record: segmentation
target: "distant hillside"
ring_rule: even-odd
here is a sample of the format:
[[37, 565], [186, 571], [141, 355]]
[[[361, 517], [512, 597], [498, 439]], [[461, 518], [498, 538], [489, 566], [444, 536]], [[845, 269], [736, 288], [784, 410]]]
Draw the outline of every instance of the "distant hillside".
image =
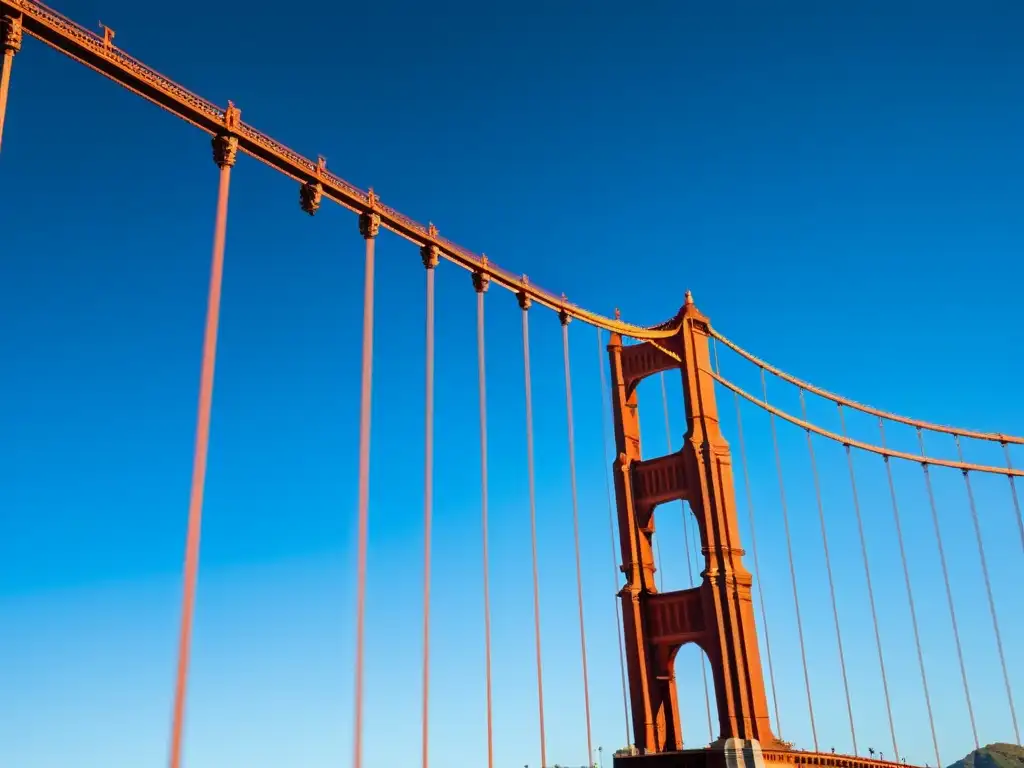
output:
[[948, 768], [1024, 768], [1024, 748], [1016, 745], [1001, 743], [995, 743], [974, 751], [952, 765]]

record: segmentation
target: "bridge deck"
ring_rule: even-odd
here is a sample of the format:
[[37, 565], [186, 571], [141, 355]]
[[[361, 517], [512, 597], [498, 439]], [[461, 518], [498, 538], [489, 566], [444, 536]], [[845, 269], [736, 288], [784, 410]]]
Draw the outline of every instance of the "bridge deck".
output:
[[[803, 768], [811, 766], [818, 768], [906, 768], [907, 764], [858, 756], [797, 750], [763, 749], [762, 754], [765, 768]], [[708, 748], [645, 755], [619, 756], [614, 757], [614, 768], [726, 768], [725, 756], [722, 749]]]

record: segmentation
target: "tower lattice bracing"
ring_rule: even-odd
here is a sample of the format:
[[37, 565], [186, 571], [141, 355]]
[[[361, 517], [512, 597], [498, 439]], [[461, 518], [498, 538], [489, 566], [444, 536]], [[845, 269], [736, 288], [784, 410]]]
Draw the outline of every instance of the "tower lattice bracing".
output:
[[[711, 371], [708, 322], [688, 297], [678, 317], [678, 334], [667, 340], [623, 346], [620, 336], [613, 333], [609, 347], [613, 388], [612, 401], [617, 457], [613, 466], [624, 586], [620, 592], [635, 746], [642, 754], [683, 750], [674, 657], [681, 646], [693, 642], [705, 651], [712, 670], [717, 704], [720, 740], [736, 739], [777, 746], [769, 718], [751, 598], [752, 579], [742, 562], [729, 446], [720, 430]], [[690, 589], [660, 593], [656, 587], [653, 551], [654, 511], [660, 504], [685, 500], [696, 521], [704, 564], [699, 585]], [[681, 451], [669, 455], [643, 459], [640, 446], [637, 385], [647, 377], [671, 369], [681, 370], [687, 429]]]

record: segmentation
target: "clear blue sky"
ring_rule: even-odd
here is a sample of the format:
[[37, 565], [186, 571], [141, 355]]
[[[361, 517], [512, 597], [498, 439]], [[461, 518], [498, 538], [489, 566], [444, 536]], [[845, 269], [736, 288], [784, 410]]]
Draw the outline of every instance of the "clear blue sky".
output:
[[[107, 22], [127, 51], [218, 104], [233, 98], [247, 120], [310, 157], [323, 152], [334, 171], [469, 247], [588, 307], [648, 325], [674, 314], [688, 287], [719, 330], [777, 365], [858, 400], [942, 422], [1024, 434], [1019, 293], [1024, 195], [1024, 9], [1017, 2], [709, 3], [329, 3], [263, 7], [234, 0], [194, 7], [157, 0], [61, 0], [58, 9], [82, 23]], [[7, 768], [141, 768], [165, 761], [216, 177], [207, 137], [39, 44], [28, 41], [16, 60], [0, 166], [0, 360], [0, 660], [0, 763]], [[329, 205], [312, 221], [298, 210], [296, 185], [245, 158], [234, 171], [188, 727], [189, 768], [345, 765], [350, 756], [361, 249], [355, 218]], [[387, 234], [380, 237], [374, 411], [366, 765], [418, 761], [422, 443], [422, 268], [414, 248]], [[433, 765], [457, 768], [485, 762], [473, 294], [467, 274], [444, 264], [439, 271]], [[488, 299], [497, 765], [538, 765], [519, 318], [512, 296], [493, 290]], [[558, 320], [537, 311], [532, 320], [549, 763], [580, 765], [585, 759]], [[594, 330], [571, 326], [595, 746], [623, 746]], [[804, 436], [784, 428], [782, 448], [821, 748], [850, 749]], [[881, 462], [865, 459], [858, 468], [901, 750], [914, 762], [933, 764]], [[818, 446], [860, 742], [891, 756], [842, 449]], [[744, 412], [775, 661], [784, 737], [811, 747], [768, 421]], [[896, 473], [944, 762], [962, 757], [971, 744], [921, 477], [912, 466]], [[963, 490], [955, 473], [940, 481], [940, 501], [982, 741], [1012, 740]], [[1004, 481], [977, 481], [977, 491], [1013, 679], [1023, 697], [1022, 620], [1011, 613], [1022, 560]], [[678, 504], [658, 512], [665, 588], [688, 586]], [[678, 662], [688, 742], [707, 743], [697, 656], [687, 649]], [[645, 454], [665, 451], [657, 383], [642, 390]], [[678, 380], [671, 381], [674, 448], [683, 432]], [[727, 373], [756, 390], [756, 374], [727, 357]]]

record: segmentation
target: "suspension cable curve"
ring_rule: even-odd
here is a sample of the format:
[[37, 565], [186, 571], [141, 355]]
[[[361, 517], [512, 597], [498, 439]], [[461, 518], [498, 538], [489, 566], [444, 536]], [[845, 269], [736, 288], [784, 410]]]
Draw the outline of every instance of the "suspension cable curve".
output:
[[[663, 370], [660, 374], [660, 380], [665, 426], [667, 451], [671, 454], [673, 450], [671, 426], [665, 377]], [[685, 502], [681, 502], [682, 521], [690, 587], [695, 587], [691, 557], [691, 550], [688, 526], [688, 512]], [[707, 680], [706, 659], [702, 651], [700, 659], [709, 736], [709, 743], [714, 740], [711, 716], [709, 692]]]
[[[439, 234], [433, 224], [424, 225], [383, 203], [371, 188], [365, 191], [328, 170], [325, 159], [310, 160], [241, 120], [240, 116], [231, 123], [230, 130], [239, 151], [301, 184], [318, 185], [322, 196], [357, 214], [377, 216], [378, 225], [419, 246], [436, 246], [441, 257], [475, 273], [483, 273], [494, 283], [516, 294], [523, 293], [534, 302], [557, 312], [564, 309], [570, 316], [586, 323], [638, 339], [673, 337], [677, 330], [675, 320], [646, 327], [607, 317], [567, 303], [555, 293], [525, 283], [519, 276]], [[41, 3], [30, 0], [4, 0], [23, 15], [24, 32], [52, 48], [85, 64], [95, 71], [206, 133], [217, 135], [229, 124], [228, 116], [235, 106], [220, 107], [197, 95], [126, 53], [111, 42]]]
[[[853, 501], [860, 542], [868, 595], [880, 668], [882, 685], [895, 760], [899, 763], [899, 753], [892, 711], [883, 651], [871, 577], [866, 540], [861, 512], [852, 452], [849, 444], [844, 444], [846, 454]], [[840, 419], [843, 435], [847, 435], [843, 405], [836, 403]]]
[[[301, 184], [317, 185], [322, 196], [357, 214], [378, 216], [380, 225], [418, 246], [436, 246], [441, 257], [473, 272], [481, 272], [498, 285], [514, 293], [524, 292], [528, 298], [557, 312], [564, 308], [570, 316], [583, 322], [634, 338], [667, 338], [676, 334], [675, 320], [648, 327], [631, 324], [570, 305], [550, 291], [522, 284], [519, 277], [439, 234], [433, 224], [424, 225], [382, 203], [372, 188], [365, 191], [328, 170], [325, 159], [310, 160], [238, 118], [230, 124], [231, 134], [237, 141], [237, 150]], [[128, 54], [113, 43], [41, 3], [30, 0], [5, 0], [5, 4], [21, 13], [24, 32], [206, 133], [217, 135], [227, 126], [234, 106], [220, 107], [192, 92]]]
[[[969, 503], [971, 517], [976, 536], [979, 558], [982, 570], [988, 603], [995, 637], [1016, 743], [1020, 744], [1020, 735], [1010, 680], [1007, 669], [999, 625], [984, 548], [982, 535], [973, 492], [968, 470], [962, 472]], [[963, 461], [963, 456], [959, 436], [954, 436], [958, 457]]]
[[[859, 755], [848, 679], [833, 576], [820, 483], [811, 432], [805, 429], [806, 440], [812, 472], [828, 581], [842, 678], [854, 755]], [[802, 414], [805, 421], [807, 420], [807, 410], [804, 392], [801, 388], [799, 394]]]
[[[734, 400], [736, 413], [739, 445], [747, 503], [748, 517], [751, 533], [752, 550], [762, 622], [764, 628], [765, 644], [772, 694], [773, 706], [778, 734], [781, 738], [782, 729], [777, 696], [769, 631], [759, 561], [752, 489], [746, 452], [742, 417], [739, 397], [734, 392]], [[717, 343], [712, 339], [716, 372], [720, 373], [720, 367], [717, 347]]]
[[540, 612], [537, 535], [533, 419], [529, 340], [529, 320], [530, 296], [521, 292], [519, 299], [522, 317], [522, 329], [526, 424], [528, 480], [531, 530], [534, 616], [538, 700], [540, 752], [541, 766], [546, 766], [546, 749], [544, 715]]
[[[903, 536], [898, 502], [891, 465], [888, 457], [883, 457], [891, 499], [893, 515], [901, 559], [916, 650], [929, 724], [937, 766], [942, 766], [931, 702], [921, 643], [916, 610]], [[886, 444], [884, 421], [880, 416], [878, 420], [882, 446]]]
[[710, 337], [720, 341], [742, 357], [756, 366], [793, 385], [815, 395], [855, 410], [891, 421], [931, 431], [981, 440], [1017, 444], [1024, 444], [1024, 437], [1014, 436], [955, 428], [905, 417], [865, 405], [828, 391], [793, 376], [775, 367], [751, 354], [709, 326]]
[[[818, 752], [818, 742], [806, 656], [806, 652], [798, 594], [794, 558], [793, 554], [785, 489], [774, 414], [770, 414], [771, 432], [780, 491], [781, 507], [787, 544], [787, 548], [799, 641], [812, 736], [814, 751]], [[765, 376], [762, 369], [761, 376], [765, 405], [768, 401]]]
[[879, 455], [897, 458], [919, 464], [923, 461], [933, 465], [993, 474], [1018, 477], [1024, 476], [1024, 470], [969, 463], [913, 454], [877, 446], [857, 440], [851, 437], [840, 435], [793, 416], [750, 394], [729, 380], [714, 372], [701, 369], [700, 373], [704, 373], [734, 393], [772, 414], [802, 429], [808, 429], [816, 434], [830, 439], [838, 443]]
[[[616, 594], [620, 589], [618, 576], [619, 570], [615, 549], [616, 538], [611, 487], [609, 478], [611, 462], [609, 451], [608, 434], [610, 430], [608, 413], [611, 408], [611, 395], [605, 371], [604, 347], [602, 341], [602, 329], [597, 327], [598, 358], [601, 388], [602, 410], [602, 447], [606, 466], [604, 474], [607, 499], [613, 582]], [[632, 739], [627, 697], [621, 605], [616, 595], [615, 601], [616, 627], [618, 645], [623, 711], [627, 745], [632, 744]]]
[[433, 483], [434, 399], [434, 346], [435, 274], [438, 258], [436, 250], [426, 246], [423, 250], [423, 262], [426, 269], [425, 332], [425, 390], [424, 497], [424, 554], [422, 696], [422, 767], [429, 768], [429, 708], [430, 630], [431, 549], [432, 539]]
[[489, 581], [488, 506], [488, 461], [486, 377], [485, 360], [485, 330], [484, 297], [488, 284], [486, 274], [474, 273], [473, 279], [477, 297], [477, 339], [479, 411], [481, 460], [481, 495], [483, 608], [484, 616], [486, 709], [488, 768], [493, 768], [493, 708], [491, 650], [491, 635]]
[[592, 743], [589, 682], [587, 663], [587, 650], [585, 629], [579, 527], [579, 513], [576, 474], [576, 463], [571, 374], [568, 329], [569, 318], [567, 314], [560, 314], [562, 333], [563, 358], [565, 381], [568, 443], [573, 516], [574, 540], [582, 667], [587, 743], [588, 766], [592, 760]]
[[203, 346], [195, 446], [184, 564], [184, 579], [170, 750], [170, 768], [180, 768], [191, 644], [191, 638], [198, 574], [203, 507], [218, 335], [231, 169], [235, 161], [237, 147], [225, 136], [213, 139], [214, 157], [219, 167], [219, 178], [213, 249], [208, 294], [208, 303]]
[[[942, 570], [947, 600], [959, 666], [972, 733], [976, 749], [980, 749], [980, 745], [965, 665], [946, 559], [930, 472], [928, 461], [922, 461], [921, 466], [927, 491], [940, 562]], [[916, 430], [922, 457], [926, 454], [922, 428]]]
[[[1021, 541], [1022, 552], [1024, 550], [1024, 518], [1021, 513], [1021, 508], [1014, 479], [1011, 474], [1008, 478]], [[1014, 468], [1012, 462], [1008, 446], [1004, 441], [1002, 445], [1008, 469]]]
[[362, 768], [362, 739], [366, 582], [368, 534], [368, 516], [370, 459], [373, 343], [375, 239], [379, 232], [379, 219], [371, 215], [362, 215], [359, 221], [360, 231], [365, 241], [365, 258], [360, 419], [359, 447], [357, 589], [356, 643], [354, 705], [353, 768]]

